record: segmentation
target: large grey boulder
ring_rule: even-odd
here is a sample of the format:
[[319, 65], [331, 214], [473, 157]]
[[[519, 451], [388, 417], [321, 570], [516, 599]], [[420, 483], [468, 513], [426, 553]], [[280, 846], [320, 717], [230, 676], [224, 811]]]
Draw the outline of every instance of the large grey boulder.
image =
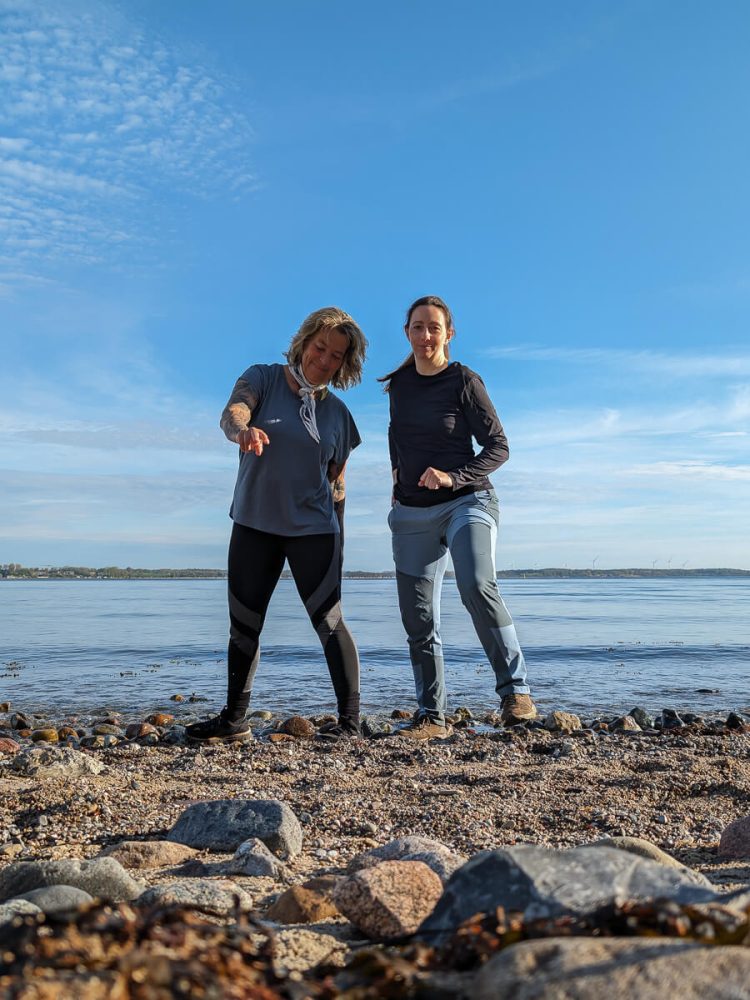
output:
[[490, 912], [499, 906], [523, 913], [526, 919], [547, 918], [567, 914], [585, 914], [616, 899], [647, 899], [664, 897], [685, 903], [709, 902], [719, 898], [714, 890], [698, 885], [679, 870], [624, 851], [607, 847], [580, 847], [563, 851], [533, 846], [519, 846], [478, 854], [452, 876], [433, 912], [419, 928], [418, 935], [434, 943], [446, 940], [460, 923], [477, 912]]
[[471, 992], [472, 1000], [496, 1000], [500, 997], [512, 997], [516, 1000], [624, 1000], [662, 1000], [666, 997], [678, 997], [682, 1000], [740, 1000], [750, 995], [750, 949], [736, 946], [710, 946], [665, 939], [611, 938], [556, 938], [524, 942], [505, 949], [489, 961], [479, 972]]
[[181, 814], [166, 839], [183, 844], [191, 847], [225, 853], [233, 852], [244, 842], [252, 838], [258, 838], [275, 854], [283, 858], [290, 858], [300, 853], [302, 845], [302, 830], [296, 816], [289, 806], [279, 800], [217, 800], [198, 803], [190, 806]]
[[32, 890], [49, 886], [63, 885], [81, 889], [91, 896], [110, 902], [130, 901], [140, 895], [144, 888], [142, 884], [131, 877], [114, 858], [98, 858], [88, 861], [73, 860], [17, 862], [0, 871], [0, 902], [19, 896]]

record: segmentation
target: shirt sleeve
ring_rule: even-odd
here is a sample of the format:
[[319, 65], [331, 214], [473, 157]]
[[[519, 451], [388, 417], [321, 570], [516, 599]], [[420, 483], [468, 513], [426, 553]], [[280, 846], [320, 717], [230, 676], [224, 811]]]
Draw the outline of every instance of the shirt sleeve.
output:
[[343, 467], [352, 451], [361, 444], [361, 438], [354, 420], [346, 407], [342, 403], [342, 412], [341, 427], [336, 446], [333, 460], [339, 468]]
[[253, 365], [246, 370], [240, 377], [240, 381], [243, 381], [256, 398], [256, 407], [260, 403], [265, 391], [266, 383], [265, 370], [266, 366], [258, 365]]
[[477, 455], [458, 469], [450, 470], [454, 491], [469, 485], [497, 470], [509, 457], [508, 442], [501, 423], [481, 378], [473, 373], [467, 380], [462, 393], [463, 411], [473, 436], [482, 449]]

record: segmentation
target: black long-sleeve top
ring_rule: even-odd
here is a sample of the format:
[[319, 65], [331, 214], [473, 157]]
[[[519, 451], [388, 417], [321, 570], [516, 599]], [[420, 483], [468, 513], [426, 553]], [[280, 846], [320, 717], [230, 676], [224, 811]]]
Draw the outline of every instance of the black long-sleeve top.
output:
[[[498, 416], [479, 375], [456, 361], [440, 372], [429, 376], [420, 375], [413, 364], [398, 370], [391, 379], [389, 391], [390, 401], [389, 445], [392, 468], [398, 471], [393, 493], [397, 501], [408, 506], [431, 506], [474, 492], [492, 488], [488, 476], [507, 460], [509, 455], [507, 440]], [[454, 486], [431, 490], [417, 485], [422, 474], [429, 466], [450, 473]], [[475, 454], [472, 438], [480, 445], [480, 452]]]

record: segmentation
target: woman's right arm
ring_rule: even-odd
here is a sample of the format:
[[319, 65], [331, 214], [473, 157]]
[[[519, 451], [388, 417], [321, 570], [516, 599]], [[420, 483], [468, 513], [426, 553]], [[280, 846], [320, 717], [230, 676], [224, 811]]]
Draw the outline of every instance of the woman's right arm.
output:
[[257, 455], [261, 454], [264, 446], [270, 443], [267, 434], [258, 428], [250, 427], [253, 409], [257, 406], [258, 400], [256, 392], [245, 379], [241, 378], [236, 382], [229, 400], [222, 413], [220, 421], [220, 426], [227, 438], [232, 442], [238, 444], [243, 452], [253, 451]]

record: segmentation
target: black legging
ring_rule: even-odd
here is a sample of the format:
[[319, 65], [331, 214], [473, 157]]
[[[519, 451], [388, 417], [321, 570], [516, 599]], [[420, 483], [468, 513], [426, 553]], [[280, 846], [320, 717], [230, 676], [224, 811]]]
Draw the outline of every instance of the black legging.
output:
[[235, 523], [231, 535], [228, 560], [228, 590], [230, 621], [230, 637], [228, 651], [228, 677], [227, 714], [231, 721], [243, 720], [249, 704], [253, 681], [260, 654], [259, 639], [269, 602], [287, 560], [299, 594], [322, 644], [335, 693], [340, 718], [359, 721], [359, 657], [354, 641], [342, 617], [340, 536], [333, 533], [298, 536], [283, 536], [266, 533]]

